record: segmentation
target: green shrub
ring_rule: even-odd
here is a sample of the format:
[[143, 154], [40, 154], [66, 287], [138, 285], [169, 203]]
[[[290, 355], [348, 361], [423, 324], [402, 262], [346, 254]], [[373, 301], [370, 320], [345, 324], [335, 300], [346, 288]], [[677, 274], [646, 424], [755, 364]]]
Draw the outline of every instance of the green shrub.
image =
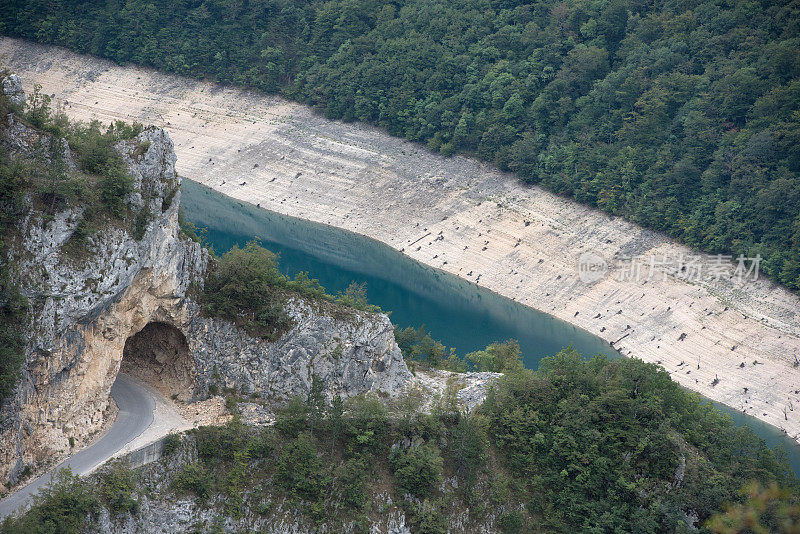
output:
[[50, 121], [51, 115], [51, 96], [41, 92], [42, 88], [40, 84], [35, 84], [33, 92], [28, 96], [25, 117], [34, 128], [40, 129], [44, 129]]
[[425, 498], [414, 511], [412, 520], [415, 526], [415, 532], [422, 534], [446, 534], [448, 530], [447, 520], [440, 510], [440, 505]]
[[377, 312], [381, 311], [379, 307], [369, 303], [367, 296], [366, 283], [351, 282], [344, 292], [340, 292], [335, 298], [336, 302], [355, 309], [373, 312]]
[[519, 343], [515, 340], [510, 340], [500, 343], [492, 343], [483, 350], [470, 353], [465, 356], [466, 361], [477, 371], [486, 371], [504, 373], [518, 371], [523, 369], [523, 365]]
[[281, 328], [288, 324], [289, 319], [284, 310], [276, 288], [286, 286], [285, 277], [278, 271], [275, 255], [261, 246], [255, 241], [251, 241], [243, 248], [235, 246], [219, 259], [212, 272], [207, 275], [201, 300], [204, 314], [229, 320], [242, 327], [253, 336], [269, 339], [273, 338]]
[[448, 358], [448, 352], [446, 347], [442, 343], [435, 341], [425, 329], [424, 325], [416, 329], [410, 326], [403, 329], [399, 327], [395, 327], [395, 339], [405, 359], [415, 361], [420, 361], [434, 368], [439, 368]]
[[146, 232], [149, 223], [152, 217], [152, 215], [148, 207], [144, 207], [137, 213], [134, 224], [134, 230], [133, 235], [134, 239], [138, 241], [142, 239]]
[[128, 512], [133, 513], [138, 510], [137, 488], [138, 478], [134, 472], [126, 465], [120, 462], [116, 462], [110, 470], [102, 473], [100, 477], [99, 491], [101, 499], [107, 504], [111, 512], [115, 514], [120, 514]]
[[522, 513], [517, 510], [514, 511], [506, 512], [498, 518], [498, 525], [503, 534], [517, 534], [521, 532], [524, 525]]
[[211, 475], [203, 465], [199, 463], [186, 464], [179, 473], [175, 477], [173, 481], [173, 488], [178, 491], [193, 493], [202, 499], [207, 498], [210, 494], [212, 487], [213, 480]]
[[301, 271], [295, 275], [294, 279], [287, 284], [289, 288], [305, 296], [313, 298], [326, 298], [327, 296], [325, 289], [320, 283], [319, 280], [310, 278], [307, 272]]
[[429, 497], [438, 487], [442, 481], [442, 471], [443, 461], [436, 446], [431, 444], [413, 445], [406, 449], [396, 448], [389, 457], [395, 478], [395, 484], [399, 494], [403, 495], [408, 494], [420, 498]]
[[165, 457], [170, 455], [176, 451], [180, 446], [182, 439], [181, 435], [177, 433], [169, 433], [164, 439], [163, 444], [163, 448], [162, 452]]
[[302, 432], [295, 438], [287, 443], [282, 450], [277, 462], [275, 477], [275, 482], [291, 495], [312, 503], [322, 500], [330, 480], [325, 470], [325, 466], [319, 455], [312, 435], [308, 432]]
[[[171, 206], [175, 196], [180, 188], [175, 188], [168, 193], [162, 200], [162, 207], [161, 205], [162, 212], [166, 212]], [[179, 216], [180, 218], [180, 211]]]
[[217, 460], [232, 460], [237, 451], [249, 450], [253, 442], [250, 429], [242, 423], [240, 418], [235, 417], [223, 426], [203, 426], [198, 428], [195, 433], [197, 443], [198, 455], [204, 462], [210, 465], [216, 463]]
[[371, 455], [377, 451], [377, 446], [384, 438], [389, 425], [389, 415], [387, 409], [379, 399], [371, 395], [365, 396], [350, 397], [344, 404], [346, 415], [343, 420], [346, 453], [352, 456]]
[[448, 442], [449, 450], [456, 473], [465, 481], [464, 486], [469, 490], [475, 482], [479, 471], [485, 464], [488, 458], [489, 439], [485, 427], [485, 419], [474, 416], [472, 417], [461, 417], [456, 425], [451, 429]]
[[[24, 344], [22, 329], [28, 310], [28, 300], [20, 293], [16, 284], [12, 281], [9, 269], [9, 262], [5, 260], [5, 241], [9, 229], [13, 228], [23, 209], [22, 194], [24, 190], [26, 176], [29, 171], [28, 167], [20, 163], [10, 161], [5, 151], [0, 147], [0, 404], [13, 392], [25, 361]], [[5, 101], [6, 97], [0, 94], [0, 101]]]
[[98, 509], [98, 501], [92, 486], [73, 474], [67, 467], [55, 473], [50, 483], [33, 496], [33, 503], [29, 511], [21, 517], [9, 519], [2, 524], [0, 531], [4, 534], [27, 534], [31, 533], [78, 534], [85, 531], [87, 523], [91, 524]]
[[275, 428], [285, 437], [293, 438], [302, 432], [308, 429], [310, 424], [310, 411], [308, 406], [301, 397], [295, 396], [289, 400], [287, 404], [277, 410], [276, 417]]
[[365, 483], [369, 472], [368, 466], [365, 460], [360, 458], [351, 458], [339, 467], [337, 471], [336, 481], [340, 488], [344, 504], [354, 510], [362, 510], [366, 505], [368, 501], [368, 497], [366, 493]]
[[120, 218], [124, 217], [125, 211], [125, 197], [133, 191], [133, 179], [126, 171], [119, 167], [108, 167], [104, 172], [99, 183], [99, 197], [101, 201], [111, 214]]

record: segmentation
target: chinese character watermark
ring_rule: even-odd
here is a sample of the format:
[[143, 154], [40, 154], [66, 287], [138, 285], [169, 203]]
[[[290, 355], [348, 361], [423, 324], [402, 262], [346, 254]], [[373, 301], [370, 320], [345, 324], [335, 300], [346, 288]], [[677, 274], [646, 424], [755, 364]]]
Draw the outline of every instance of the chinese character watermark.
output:
[[[617, 281], [642, 281], [665, 280], [669, 275], [690, 283], [705, 282], [718, 283], [723, 280], [729, 280], [736, 283], [758, 280], [761, 260], [760, 253], [753, 257], [738, 256], [735, 261], [731, 255], [679, 254], [673, 256], [651, 254], [645, 255], [621, 256], [614, 260]], [[585, 283], [592, 283], [604, 278], [609, 270], [609, 265], [603, 257], [594, 253], [586, 252], [580, 255], [578, 263], [578, 272], [580, 280]]]

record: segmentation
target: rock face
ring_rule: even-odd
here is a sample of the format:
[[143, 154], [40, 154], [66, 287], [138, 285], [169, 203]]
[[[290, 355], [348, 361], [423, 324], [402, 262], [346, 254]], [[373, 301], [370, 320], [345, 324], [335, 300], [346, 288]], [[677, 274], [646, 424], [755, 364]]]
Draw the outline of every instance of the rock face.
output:
[[[191, 284], [201, 286], [209, 258], [205, 248], [181, 236], [178, 223], [180, 192], [172, 141], [164, 130], [149, 127], [133, 139], [116, 145], [134, 179], [135, 189], [125, 200], [129, 208], [148, 222], [136, 240], [132, 221], [110, 221], [88, 238], [82, 253], [72, 253], [69, 244], [83, 216], [83, 207], [69, 208], [47, 216], [35, 208], [32, 196], [27, 195], [25, 214], [9, 240], [8, 260], [14, 279], [31, 304], [26, 332], [26, 360], [17, 389], [0, 407], [0, 489], [16, 484], [25, 466], [38, 466], [70, 450], [70, 439], [83, 444], [102, 426], [109, 404], [109, 392], [119, 370], [127, 341], [150, 325], [165, 325], [148, 329], [170, 333], [175, 339], [151, 337], [149, 342], [131, 342], [138, 352], [146, 351], [148, 345], [166, 346], [166, 351], [151, 347], [153, 360], [164, 367], [175, 367], [162, 376], [188, 376], [186, 397], [195, 398], [206, 394], [210, 382], [279, 400], [308, 391], [314, 373], [325, 381], [327, 395], [351, 395], [379, 389], [392, 395], [411, 378], [393, 338], [391, 324], [385, 315], [346, 311], [334, 306], [320, 307], [299, 298], [292, 300], [287, 310], [296, 322], [293, 329], [273, 344], [255, 340], [225, 321], [200, 317], [199, 306], [186, 295]], [[11, 117], [0, 138], [12, 157], [28, 158], [45, 150], [53, 140]], [[19, 98], [19, 79], [10, 75], [2, 81], [3, 90], [12, 98]], [[62, 150], [67, 168], [78, 168], [65, 142]], [[164, 354], [178, 354], [184, 340], [190, 351], [181, 362]]]
[[15, 74], [12, 74], [5, 77], [2, 81], [2, 90], [12, 103], [18, 106], [23, 106], [25, 102], [25, 96], [22, 85], [22, 82], [19, 76]]
[[310, 301], [300, 297], [292, 297], [284, 306], [295, 326], [274, 343], [253, 339], [240, 329], [225, 321], [195, 316], [188, 326], [186, 335], [197, 365], [198, 393], [206, 393], [210, 384], [238, 391], [246, 395], [257, 394], [263, 398], [275, 401], [284, 401], [296, 395], [302, 395], [309, 392], [314, 375], [325, 385], [325, 393], [329, 399], [336, 395], [346, 398], [367, 391], [377, 391], [391, 396], [403, 390], [412, 378], [394, 340], [393, 327], [386, 315], [353, 310], [325, 302]]

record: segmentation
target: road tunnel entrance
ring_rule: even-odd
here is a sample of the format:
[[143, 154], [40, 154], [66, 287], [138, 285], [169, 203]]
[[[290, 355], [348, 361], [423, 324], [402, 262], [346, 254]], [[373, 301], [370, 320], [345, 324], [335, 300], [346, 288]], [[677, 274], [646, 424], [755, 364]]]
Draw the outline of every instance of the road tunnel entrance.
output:
[[158, 322], [150, 322], [143, 329], [126, 340], [120, 371], [130, 375], [151, 385], [168, 398], [175, 398], [185, 401], [191, 400], [194, 387], [194, 362], [185, 336], [179, 329], [166, 323]]

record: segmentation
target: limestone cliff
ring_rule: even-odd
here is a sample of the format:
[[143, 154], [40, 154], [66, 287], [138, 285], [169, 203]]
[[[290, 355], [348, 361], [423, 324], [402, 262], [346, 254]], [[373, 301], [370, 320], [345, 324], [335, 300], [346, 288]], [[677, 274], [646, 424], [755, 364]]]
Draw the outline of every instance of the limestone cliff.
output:
[[[327, 394], [347, 396], [377, 389], [392, 395], [411, 378], [394, 341], [391, 324], [385, 315], [339, 309], [331, 304], [321, 306], [300, 297], [290, 299], [287, 310], [295, 326], [272, 344], [249, 337], [237, 327], [222, 320], [200, 317], [198, 304], [186, 295], [190, 286], [200, 287], [210, 258], [205, 248], [181, 235], [178, 222], [180, 192], [172, 141], [163, 129], [146, 128], [136, 138], [115, 145], [134, 181], [134, 191], [125, 198], [126, 209], [144, 223], [138, 232], [131, 225], [110, 220], [86, 239], [79, 255], [70, 246], [82, 221], [84, 206], [69, 207], [49, 213], [38, 208], [32, 192], [26, 193], [21, 221], [12, 232], [7, 258], [14, 280], [31, 304], [25, 331], [25, 364], [14, 394], [0, 407], [0, 488], [17, 484], [26, 465], [36, 468], [70, 450], [70, 440], [85, 444], [101, 427], [110, 407], [109, 393], [124, 356], [133, 352], [156, 363], [155, 372], [168, 387], [178, 385], [188, 401], [205, 396], [211, 383], [278, 401], [307, 391], [313, 374], [324, 380]], [[45, 158], [51, 143], [63, 143], [64, 162], [70, 170], [80, 167], [65, 142], [38, 131], [10, 114], [0, 139], [10, 158]], [[2, 85], [8, 97], [20, 100], [18, 79], [6, 78]]]

